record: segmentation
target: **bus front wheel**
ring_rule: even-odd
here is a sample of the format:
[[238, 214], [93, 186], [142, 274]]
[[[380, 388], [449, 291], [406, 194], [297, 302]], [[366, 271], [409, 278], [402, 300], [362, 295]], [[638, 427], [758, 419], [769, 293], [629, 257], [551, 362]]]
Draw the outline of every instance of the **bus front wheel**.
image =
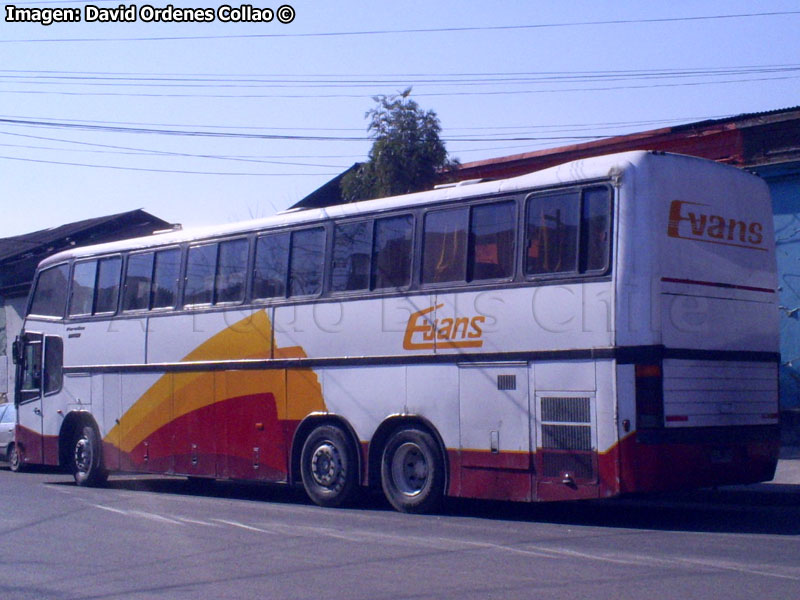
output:
[[348, 435], [340, 428], [333, 425], [322, 425], [313, 430], [304, 443], [301, 456], [301, 475], [304, 488], [311, 500], [320, 506], [333, 507], [345, 504], [353, 499], [358, 487], [358, 464], [356, 450]]
[[440, 504], [444, 495], [445, 479], [444, 461], [437, 443], [429, 433], [420, 428], [398, 429], [389, 439], [384, 449], [381, 464], [381, 480], [384, 493], [391, 505], [400, 512], [413, 513], [423, 513], [435, 511]]
[[78, 486], [96, 486], [101, 485], [107, 480], [107, 472], [102, 468], [101, 450], [99, 437], [94, 427], [86, 425], [80, 428], [74, 440], [73, 447], [72, 468], [74, 478]]

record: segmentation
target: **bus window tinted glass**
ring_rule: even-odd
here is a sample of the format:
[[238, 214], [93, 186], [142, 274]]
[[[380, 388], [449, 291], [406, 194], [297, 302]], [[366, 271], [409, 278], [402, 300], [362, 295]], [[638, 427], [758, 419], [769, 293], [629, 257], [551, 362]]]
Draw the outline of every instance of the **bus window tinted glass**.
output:
[[603, 187], [584, 189], [583, 205], [582, 244], [584, 250], [584, 264], [581, 270], [588, 271], [603, 271], [607, 269], [610, 243], [610, 197], [609, 190]]
[[47, 394], [57, 392], [62, 388], [63, 374], [63, 343], [62, 338], [55, 336], [45, 336], [45, 370], [44, 393]]
[[409, 286], [411, 279], [412, 246], [413, 232], [413, 219], [411, 215], [404, 215], [376, 220], [375, 227], [373, 256], [372, 289]]
[[325, 250], [325, 232], [323, 228], [311, 229], [293, 232], [291, 239], [291, 249], [289, 291], [290, 296], [305, 295], [315, 295], [321, 293]]
[[45, 316], [63, 317], [67, 299], [68, 281], [68, 274], [69, 270], [67, 265], [61, 265], [41, 272], [38, 278], [29, 314]]
[[512, 200], [495, 204], [475, 206], [472, 210], [470, 229], [470, 243], [469, 280], [477, 280], [507, 278], [513, 276], [514, 264], [515, 204]]
[[152, 295], [152, 308], [171, 308], [177, 306], [177, 298], [179, 278], [181, 253], [178, 248], [160, 251], [155, 254], [155, 262]]
[[286, 285], [290, 235], [286, 233], [261, 236], [257, 241], [254, 271], [253, 292], [253, 298], [262, 299], [286, 296]]
[[73, 272], [71, 291], [69, 315], [86, 315], [91, 314], [95, 288], [97, 267], [97, 261], [89, 261], [75, 264]]
[[247, 239], [240, 239], [219, 243], [219, 256], [217, 265], [215, 302], [240, 302], [244, 299], [245, 287], [245, 276], [247, 265], [249, 243]]
[[128, 256], [125, 280], [123, 298], [123, 310], [127, 311], [148, 309], [148, 307], [151, 285], [151, 280], [153, 268], [153, 253], [149, 252], [142, 254], [133, 254]]
[[97, 292], [95, 308], [95, 313], [112, 313], [116, 311], [119, 292], [121, 269], [121, 258], [116, 257], [100, 260], [98, 269], [97, 282]]
[[454, 209], [431, 212], [426, 215], [424, 225], [423, 256], [423, 268], [422, 279], [423, 283], [438, 283], [465, 280], [466, 250], [468, 212], [467, 208]]
[[42, 367], [42, 345], [41, 341], [34, 341], [25, 343], [21, 372], [21, 376], [20, 391], [38, 391], [41, 385]]
[[532, 197], [528, 202], [526, 227], [527, 231], [525, 262], [526, 274], [533, 275], [577, 272], [577, 254], [580, 196], [579, 191]]
[[186, 281], [184, 300], [184, 305], [192, 305], [211, 304], [213, 300], [214, 283], [216, 270], [217, 244], [211, 244], [202, 246], [190, 247], [188, 251]]
[[364, 290], [368, 288], [369, 280], [371, 246], [370, 233], [370, 222], [351, 223], [336, 225], [334, 233], [333, 261], [331, 279], [331, 290], [336, 291]]

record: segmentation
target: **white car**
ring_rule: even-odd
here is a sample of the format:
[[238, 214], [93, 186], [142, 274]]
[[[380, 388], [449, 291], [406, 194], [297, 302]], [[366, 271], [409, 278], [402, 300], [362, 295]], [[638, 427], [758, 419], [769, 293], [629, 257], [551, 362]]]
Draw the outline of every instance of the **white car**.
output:
[[16, 420], [16, 409], [13, 403], [2, 403], [0, 406], [0, 456], [12, 465], [12, 470], [17, 470], [11, 456], [14, 452], [14, 435]]

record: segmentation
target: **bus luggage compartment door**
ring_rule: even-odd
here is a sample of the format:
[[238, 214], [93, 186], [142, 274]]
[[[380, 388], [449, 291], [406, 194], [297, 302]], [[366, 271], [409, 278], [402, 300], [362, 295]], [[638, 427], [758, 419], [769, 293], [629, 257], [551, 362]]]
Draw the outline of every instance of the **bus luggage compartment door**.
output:
[[531, 497], [531, 478], [530, 439], [528, 407], [528, 367], [526, 363], [459, 364], [460, 428], [460, 461], [461, 495], [474, 498], [528, 501]]

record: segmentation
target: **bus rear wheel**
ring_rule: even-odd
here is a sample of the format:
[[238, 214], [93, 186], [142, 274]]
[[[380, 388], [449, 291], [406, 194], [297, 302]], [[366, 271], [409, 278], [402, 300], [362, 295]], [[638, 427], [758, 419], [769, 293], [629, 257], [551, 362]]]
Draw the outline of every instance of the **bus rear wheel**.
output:
[[107, 479], [108, 475], [102, 466], [101, 448], [98, 434], [94, 427], [88, 425], [79, 428], [73, 444], [72, 469], [76, 485], [89, 487], [102, 485]]
[[389, 439], [384, 449], [381, 464], [381, 480], [384, 493], [387, 499], [396, 510], [407, 513], [423, 513], [435, 511], [439, 506], [443, 498], [445, 485], [445, 468], [440, 449], [434, 438], [426, 431], [416, 428], [398, 429]]
[[353, 442], [341, 428], [333, 425], [322, 425], [313, 430], [304, 443], [301, 456], [301, 475], [305, 491], [311, 500], [320, 506], [333, 507], [340, 506], [349, 502], [354, 498], [358, 485], [358, 460]]

